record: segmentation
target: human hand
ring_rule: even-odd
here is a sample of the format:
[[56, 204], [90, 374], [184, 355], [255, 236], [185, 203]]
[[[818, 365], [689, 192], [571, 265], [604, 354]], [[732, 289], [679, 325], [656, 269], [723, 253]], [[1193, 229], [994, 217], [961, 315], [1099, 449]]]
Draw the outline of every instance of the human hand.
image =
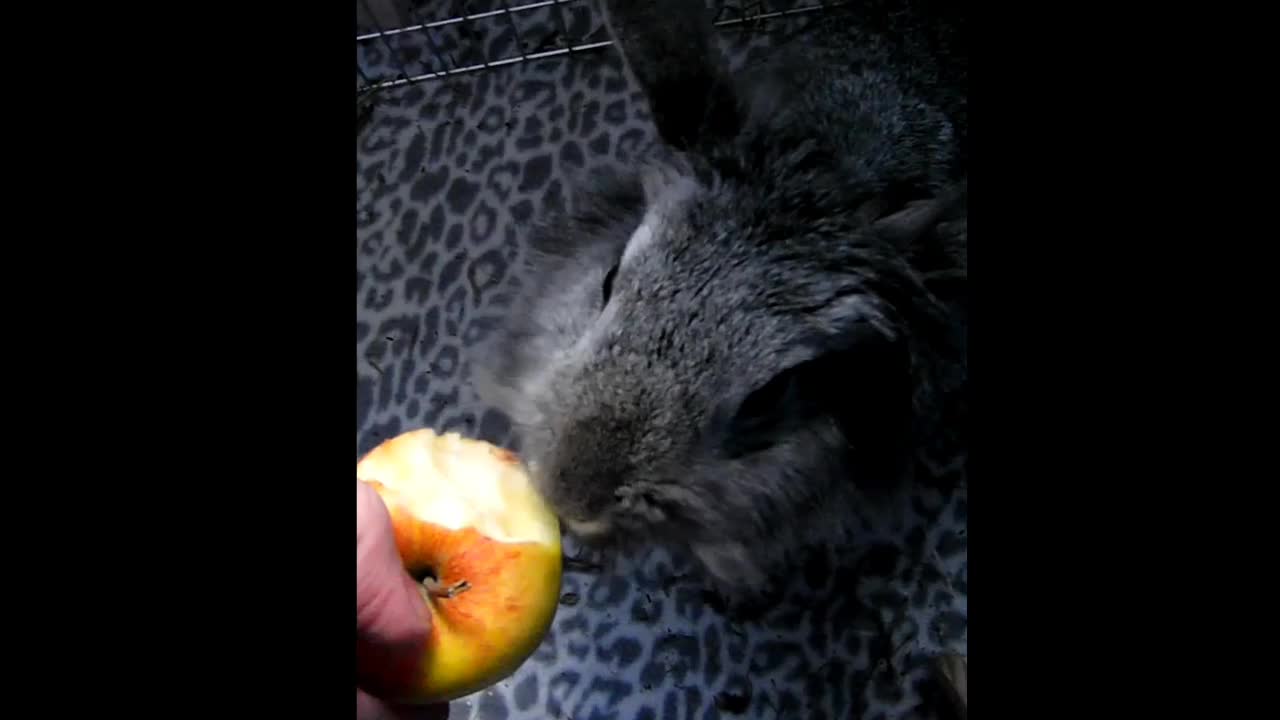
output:
[[357, 690], [357, 720], [448, 718], [448, 706], [408, 707], [395, 706], [379, 699], [394, 688], [410, 681], [418, 670], [422, 651], [430, 632], [430, 615], [417, 584], [405, 570], [396, 546], [389, 513], [381, 499], [371, 487], [357, 480]]

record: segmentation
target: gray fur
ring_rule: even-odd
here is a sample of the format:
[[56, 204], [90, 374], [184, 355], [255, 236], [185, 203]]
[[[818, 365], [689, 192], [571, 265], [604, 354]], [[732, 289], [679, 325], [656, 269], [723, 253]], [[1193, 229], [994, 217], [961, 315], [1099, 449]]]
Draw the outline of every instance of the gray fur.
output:
[[958, 47], [952, 30], [929, 27], [918, 15], [886, 13], [890, 3], [838, 20], [826, 46], [795, 47], [743, 76], [764, 79], [750, 84], [729, 77], [707, 36], [690, 34], [709, 27], [696, 2], [606, 2], [611, 31], [648, 99], [664, 144], [630, 174], [593, 177], [580, 188], [567, 213], [535, 228], [529, 253], [532, 279], [478, 376], [478, 390], [517, 424], [535, 478], [570, 530], [583, 537], [671, 542], [689, 548], [723, 590], [760, 591], [801, 545], [845, 542], [893, 515], [894, 487], [941, 477], [963, 462], [966, 194], [951, 192], [965, 174], [963, 61], [935, 62], [922, 48]]

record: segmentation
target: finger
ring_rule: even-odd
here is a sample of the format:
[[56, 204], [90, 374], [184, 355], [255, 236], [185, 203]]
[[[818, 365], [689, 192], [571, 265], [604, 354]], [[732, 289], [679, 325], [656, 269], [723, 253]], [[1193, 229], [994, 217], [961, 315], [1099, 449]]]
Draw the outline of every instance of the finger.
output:
[[373, 639], [394, 642], [411, 638], [421, 638], [428, 630], [430, 618], [425, 602], [416, 584], [406, 571], [396, 545], [389, 512], [376, 492], [365, 483], [357, 481], [357, 631]]
[[396, 546], [389, 514], [381, 499], [371, 487], [357, 480], [357, 667], [362, 684], [376, 692], [403, 686], [413, 680], [430, 630], [430, 616], [418, 586], [405, 570]]

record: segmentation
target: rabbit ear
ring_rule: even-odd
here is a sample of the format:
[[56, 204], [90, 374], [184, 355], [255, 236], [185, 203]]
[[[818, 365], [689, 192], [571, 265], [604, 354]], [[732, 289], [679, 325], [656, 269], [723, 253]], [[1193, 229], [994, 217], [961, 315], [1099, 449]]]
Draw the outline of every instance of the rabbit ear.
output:
[[740, 122], [738, 102], [725, 64], [714, 43], [714, 24], [703, 0], [601, 0], [605, 24], [627, 67], [646, 97], [658, 132], [664, 142], [677, 149], [692, 150], [700, 143], [735, 133]]

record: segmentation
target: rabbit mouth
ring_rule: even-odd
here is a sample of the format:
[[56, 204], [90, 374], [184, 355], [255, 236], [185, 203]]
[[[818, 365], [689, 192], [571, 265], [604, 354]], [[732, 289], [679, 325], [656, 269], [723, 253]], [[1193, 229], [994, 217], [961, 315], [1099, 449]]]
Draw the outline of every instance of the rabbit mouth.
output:
[[566, 517], [562, 517], [563, 522], [572, 534], [583, 539], [592, 539], [601, 537], [608, 534], [611, 528], [610, 522], [602, 519], [594, 520], [579, 520]]

